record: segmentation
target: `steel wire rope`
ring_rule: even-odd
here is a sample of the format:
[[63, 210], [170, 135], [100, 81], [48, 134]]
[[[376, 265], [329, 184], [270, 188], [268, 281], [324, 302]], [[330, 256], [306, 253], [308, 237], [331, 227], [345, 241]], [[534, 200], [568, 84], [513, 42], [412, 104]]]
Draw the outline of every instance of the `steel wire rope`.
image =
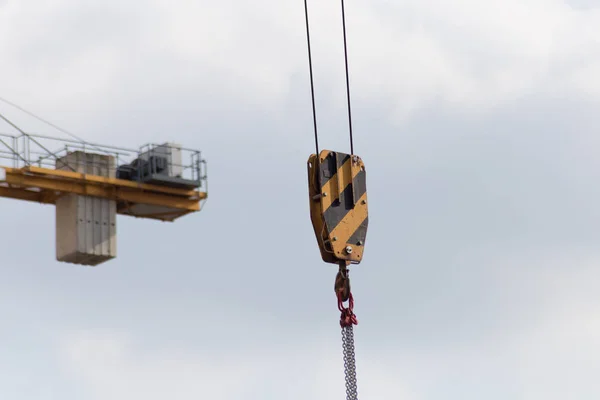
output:
[[341, 0], [342, 18], [343, 35], [345, 67], [346, 81], [347, 102], [348, 112], [349, 134], [350, 139], [351, 155], [354, 155], [353, 134], [350, 93], [348, 57], [347, 44], [346, 26], [345, 9], [345, 5], [344, 0]]
[[307, 44], [308, 54], [309, 67], [310, 83], [311, 93], [312, 109], [314, 132], [315, 144], [317, 159], [317, 163], [319, 159], [318, 129], [317, 124], [316, 107], [315, 100], [314, 83], [313, 72], [312, 55], [310, 37], [310, 29], [308, 9], [307, 0], [304, 0], [305, 17], [306, 27]]
[[0, 101], [1, 101], [13, 107], [34, 118], [46, 124], [80, 142], [81, 144], [89, 146], [94, 149], [100, 151], [104, 153], [108, 153], [107, 150], [98, 147], [86, 141], [80, 137], [73, 133], [68, 131], [65, 129], [27, 110], [11, 101], [8, 100], [0, 96]]
[[[350, 154], [354, 155], [353, 133], [352, 114], [350, 88], [348, 51], [347, 40], [346, 18], [345, 5], [344, 0], [341, 0], [342, 32], [343, 31], [344, 58], [345, 70], [345, 77], [347, 104], [348, 124], [349, 130]], [[310, 26], [307, 0], [304, 0], [304, 5], [306, 29], [307, 47], [308, 53], [309, 71], [311, 94], [312, 112], [316, 154], [319, 155], [318, 131], [316, 109], [316, 105], [314, 85], [314, 78], [311, 43], [310, 36]]]

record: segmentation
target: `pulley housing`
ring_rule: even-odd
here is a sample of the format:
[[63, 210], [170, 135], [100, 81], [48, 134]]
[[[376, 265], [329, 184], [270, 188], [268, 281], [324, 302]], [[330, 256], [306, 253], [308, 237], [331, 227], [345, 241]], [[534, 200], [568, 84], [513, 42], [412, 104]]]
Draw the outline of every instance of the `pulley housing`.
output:
[[364, 164], [359, 156], [326, 150], [322, 150], [319, 155], [313, 154], [308, 159], [308, 173], [310, 212], [312, 223], [323, 261], [338, 264], [344, 261], [348, 264], [359, 264], [363, 256], [368, 224], [368, 210], [366, 184], [366, 172]]

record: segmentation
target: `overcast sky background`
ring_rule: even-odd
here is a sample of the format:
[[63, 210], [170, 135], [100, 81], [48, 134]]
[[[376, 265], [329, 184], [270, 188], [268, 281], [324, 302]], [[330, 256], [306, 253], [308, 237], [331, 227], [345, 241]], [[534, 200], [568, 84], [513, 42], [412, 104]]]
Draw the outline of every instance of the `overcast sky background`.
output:
[[[165, 1], [0, 0], [0, 95], [93, 142], [133, 147], [149, 142], [174, 141], [202, 150], [209, 164], [209, 199], [204, 210], [171, 224], [118, 217], [118, 258], [94, 269], [55, 262], [54, 208], [2, 199], [0, 306], [0, 397], [13, 400], [248, 399], [344, 399], [339, 317], [332, 288], [336, 267], [321, 262], [309, 217], [305, 160], [314, 151], [302, 0]], [[600, 397], [600, 134], [600, 7], [595, 1], [521, 0], [489, 1], [461, 0], [349, 0], [346, 4], [356, 151], [367, 163], [370, 221], [364, 261], [351, 271], [359, 325], [356, 329], [359, 398], [414, 400], [586, 400]], [[321, 147], [348, 151], [339, 1], [310, 2]], [[0, 111], [31, 133], [60, 134], [2, 103]]]

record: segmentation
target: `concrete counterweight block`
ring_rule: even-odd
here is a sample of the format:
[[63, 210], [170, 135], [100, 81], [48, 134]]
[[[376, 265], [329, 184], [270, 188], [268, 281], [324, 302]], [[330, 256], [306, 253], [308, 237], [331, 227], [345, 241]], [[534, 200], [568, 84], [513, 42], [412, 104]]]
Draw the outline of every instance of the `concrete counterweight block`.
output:
[[[66, 194], [56, 200], [56, 256], [58, 261], [82, 265], [95, 266], [116, 257], [116, 202], [112, 200], [74, 194]], [[114, 156], [76, 151], [69, 153], [63, 157], [56, 160], [56, 169], [92, 175], [115, 178], [116, 172]]]

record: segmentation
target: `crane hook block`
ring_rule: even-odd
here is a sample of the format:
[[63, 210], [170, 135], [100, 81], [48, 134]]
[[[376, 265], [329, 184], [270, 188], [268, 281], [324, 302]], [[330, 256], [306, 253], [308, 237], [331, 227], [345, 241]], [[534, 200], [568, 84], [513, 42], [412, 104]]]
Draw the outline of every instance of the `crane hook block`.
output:
[[360, 157], [338, 152], [323, 150], [319, 155], [313, 154], [308, 158], [308, 173], [310, 212], [312, 223], [323, 261], [338, 264], [342, 262], [357, 264], [362, 260], [368, 224], [368, 215], [366, 185], [366, 173], [364, 164]]

